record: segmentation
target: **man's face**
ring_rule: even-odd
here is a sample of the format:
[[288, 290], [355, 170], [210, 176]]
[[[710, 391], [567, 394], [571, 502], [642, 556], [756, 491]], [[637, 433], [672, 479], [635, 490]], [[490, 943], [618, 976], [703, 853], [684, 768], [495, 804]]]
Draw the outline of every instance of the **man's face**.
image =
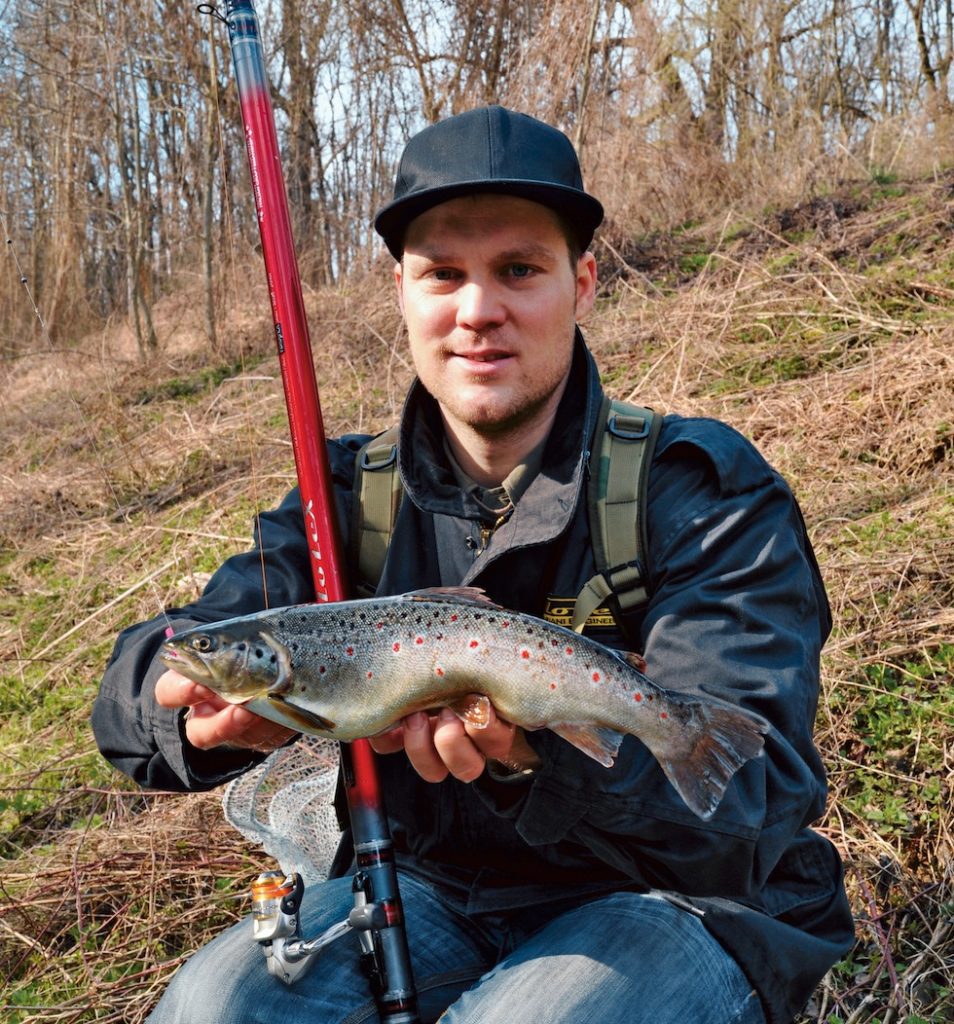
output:
[[594, 303], [596, 276], [594, 257], [586, 252], [571, 266], [567, 242], [555, 214], [545, 206], [518, 197], [483, 194], [450, 200], [427, 211], [411, 222], [405, 237], [404, 261], [394, 271], [416, 371], [426, 389], [436, 398], [451, 429], [465, 427], [483, 436], [515, 433], [549, 421], [555, 414], [571, 363], [575, 323]]

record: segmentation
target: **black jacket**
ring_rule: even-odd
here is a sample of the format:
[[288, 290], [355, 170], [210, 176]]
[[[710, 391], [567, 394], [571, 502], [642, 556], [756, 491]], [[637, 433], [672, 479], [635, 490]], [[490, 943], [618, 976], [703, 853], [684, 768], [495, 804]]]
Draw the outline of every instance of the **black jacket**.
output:
[[[403, 868], [466, 885], [472, 911], [510, 909], [562, 894], [581, 897], [612, 889], [660, 890], [695, 911], [753, 981], [771, 1024], [790, 1022], [827, 969], [851, 946], [852, 927], [838, 854], [828, 841], [807, 827], [824, 811], [825, 773], [812, 739], [819, 680], [819, 653], [831, 625], [827, 600], [798, 508], [786, 484], [739, 434], [719, 422], [670, 416], [664, 420], [650, 474], [648, 513], [650, 602], [625, 625], [646, 658], [649, 675], [663, 688], [702, 693], [751, 709], [771, 723], [764, 755], [741, 768], [712, 819], [704, 823], [685, 807], [641, 742], [627, 736], [614, 767], [607, 770], [548, 730], [528, 734], [545, 764], [526, 782], [425, 783], [399, 754], [382, 759], [381, 778], [395, 842]], [[430, 586], [472, 584], [506, 607], [542, 616], [548, 598], [573, 598], [594, 572], [584, 488], [590, 447], [602, 395], [595, 367], [580, 338], [571, 377], [538, 474], [484, 550], [480, 552], [481, 507], [459, 488], [444, 456], [438, 408], [418, 384], [412, 388], [402, 418], [398, 458], [406, 492], [379, 587], [381, 596]], [[155, 706], [150, 693], [162, 669], [153, 659], [168, 621], [177, 627], [262, 609], [262, 557], [256, 549], [233, 557], [214, 575], [200, 601], [121, 634], [93, 711], [93, 726], [104, 756], [146, 788], [198, 789], [220, 784], [257, 760], [244, 752], [198, 752], [185, 744], [181, 714]], [[277, 511], [261, 517], [258, 539], [266, 566], [269, 606], [308, 601], [310, 582], [298, 495], [294, 491]], [[355, 453], [364, 437], [329, 443], [340, 518], [347, 534]], [[598, 636], [610, 646], [634, 646], [615, 628]]]

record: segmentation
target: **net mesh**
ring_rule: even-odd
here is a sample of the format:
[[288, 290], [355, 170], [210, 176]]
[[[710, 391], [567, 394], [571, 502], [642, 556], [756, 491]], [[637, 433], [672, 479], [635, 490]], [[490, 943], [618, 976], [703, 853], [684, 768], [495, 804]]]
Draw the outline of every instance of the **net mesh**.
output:
[[333, 803], [338, 775], [339, 751], [337, 742], [305, 736], [292, 745], [275, 751], [259, 765], [230, 782], [223, 795], [223, 810], [230, 823], [250, 841], [261, 845], [286, 873], [299, 872], [307, 884], [325, 880], [341, 834]]

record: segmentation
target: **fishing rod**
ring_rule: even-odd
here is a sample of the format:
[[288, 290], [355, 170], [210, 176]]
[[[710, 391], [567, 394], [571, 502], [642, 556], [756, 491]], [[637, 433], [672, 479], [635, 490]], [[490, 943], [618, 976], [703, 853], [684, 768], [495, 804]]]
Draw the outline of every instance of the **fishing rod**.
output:
[[[210, 3], [197, 8], [227, 25], [237, 85], [283, 385], [317, 602], [348, 598], [318, 390], [257, 16], [251, 0], [227, 0], [225, 17]], [[416, 1024], [419, 1019], [391, 837], [378, 779], [375, 755], [366, 739], [341, 746], [342, 775], [348, 803], [357, 870], [354, 879], [355, 908], [347, 920], [361, 938], [363, 960], [382, 1024]], [[340, 934], [339, 926], [309, 943], [296, 935], [303, 884], [297, 875], [285, 882], [266, 872], [253, 887], [257, 938], [264, 946], [269, 970], [290, 984], [303, 973], [322, 944]]]

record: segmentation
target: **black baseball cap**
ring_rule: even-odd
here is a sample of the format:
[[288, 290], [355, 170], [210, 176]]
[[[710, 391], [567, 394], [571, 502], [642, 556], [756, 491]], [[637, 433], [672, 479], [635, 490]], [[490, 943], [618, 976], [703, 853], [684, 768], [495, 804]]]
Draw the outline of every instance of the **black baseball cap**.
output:
[[575, 232], [582, 250], [586, 248], [603, 217], [603, 205], [584, 191], [579, 162], [572, 143], [564, 133], [530, 116], [496, 105], [471, 110], [428, 126], [408, 141], [399, 163], [392, 201], [379, 210], [373, 225], [396, 260], [401, 258], [406, 228], [412, 220], [434, 206], [459, 196], [481, 193], [499, 193], [529, 199], [554, 209]]

